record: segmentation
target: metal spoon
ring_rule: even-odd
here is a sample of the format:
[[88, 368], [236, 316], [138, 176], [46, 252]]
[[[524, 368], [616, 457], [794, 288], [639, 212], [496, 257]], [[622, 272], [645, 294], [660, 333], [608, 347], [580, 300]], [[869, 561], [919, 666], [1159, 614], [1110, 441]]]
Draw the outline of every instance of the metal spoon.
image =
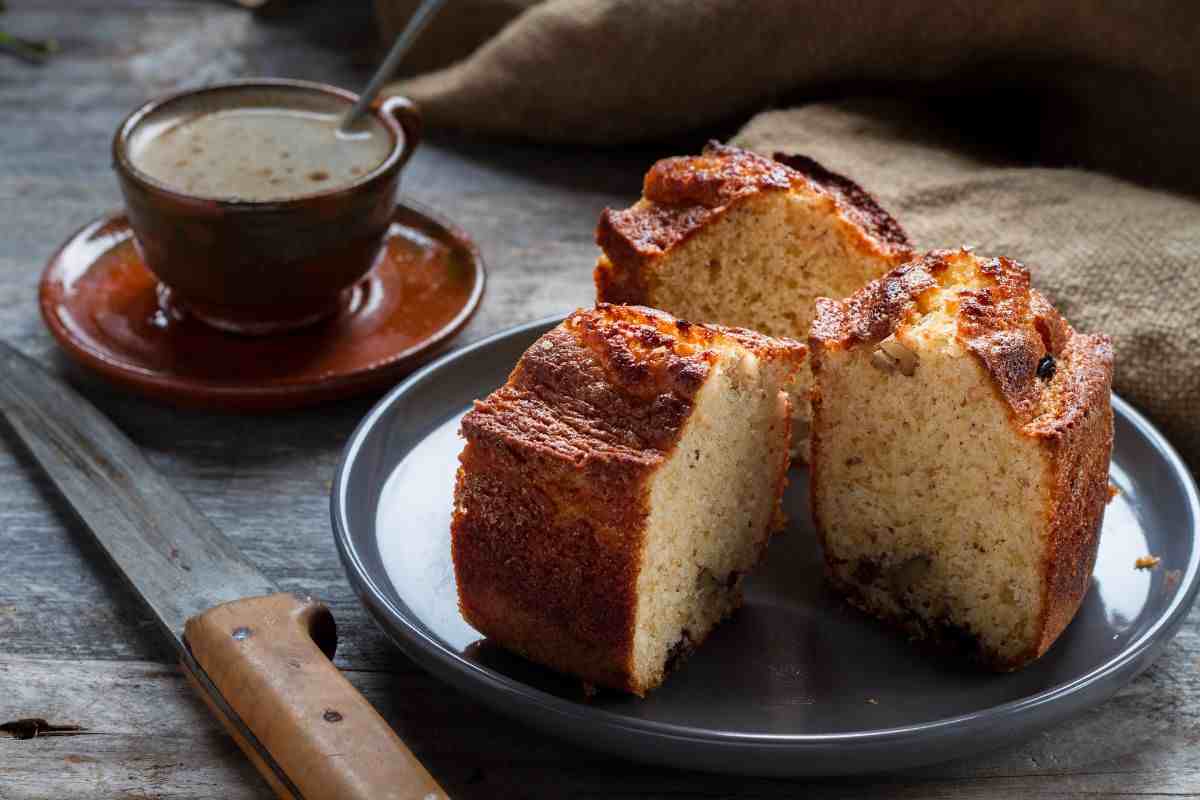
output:
[[403, 57], [444, 3], [446, 0], [423, 0], [410, 19], [407, 25], [397, 38], [382, 63], [360, 95], [358, 100], [342, 119], [339, 125], [339, 131], [349, 131], [371, 104], [382, 87], [389, 79]]

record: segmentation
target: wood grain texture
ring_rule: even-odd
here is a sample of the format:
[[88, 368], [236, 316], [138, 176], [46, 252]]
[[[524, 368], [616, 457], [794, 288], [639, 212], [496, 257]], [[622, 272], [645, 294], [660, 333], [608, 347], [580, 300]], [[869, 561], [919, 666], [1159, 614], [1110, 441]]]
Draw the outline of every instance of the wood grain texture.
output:
[[[347, 677], [380, 711], [454, 798], [664, 797], [833, 798], [1005, 798], [1020, 794], [1031, 798], [1112, 795], [1135, 797], [1200, 795], [1200, 763], [1192, 756], [1200, 734], [1198, 618], [1195, 614], [1156, 666], [1106, 704], [1017, 747], [980, 758], [873, 778], [795, 781], [708, 776], [625, 763], [520, 728], [421, 674], [347, 670]], [[202, 704], [191, 695], [175, 666], [143, 661], [56, 661], [0, 657], [0, 680], [7, 689], [2, 707], [20, 716], [41, 716], [56, 724], [73, 723], [88, 729], [84, 735], [20, 740], [0, 738], [0, 797], [10, 800], [119, 797], [266, 798], [273, 796]]]
[[[123, 114], [159, 91], [237, 76], [278, 75], [358, 86], [367, 76], [372, 38], [368, 3], [293, 3], [280, 15], [261, 20], [226, 4], [140, 0], [16, 0], [0, 19], [5, 29], [20, 35], [57, 37], [64, 52], [42, 68], [0, 59], [0, 336], [67, 376], [145, 450], [153, 464], [283, 589], [328, 600], [339, 625], [338, 663], [453, 798], [672, 797], [1056, 798], [1089, 795], [1200, 797], [1200, 614], [1195, 611], [1159, 663], [1109, 703], [1011, 750], [922, 771], [854, 781], [797, 782], [704, 776], [625, 763], [571, 746], [510, 722], [419, 671], [371, 624], [344, 579], [328, 527], [328, 485], [344, 442], [374, 398], [274, 417], [232, 417], [179, 412], [116, 393], [59, 356], [36, 314], [36, 281], [49, 254], [69, 233], [120, 201], [108, 154], [109, 138]], [[184, 682], [146, 619], [9, 432], [0, 427], [0, 723], [29, 716], [86, 727], [80, 735], [0, 740], [0, 800], [220, 799], [269, 798], [272, 792]], [[462, 344], [510, 325], [589, 302], [594, 223], [605, 204], [625, 206], [640, 193], [642, 172], [657, 156], [699, 149], [703, 135], [656, 148], [615, 152], [538, 148], [436, 137], [424, 143], [406, 172], [402, 191], [453, 219], [477, 240], [491, 272], [481, 311], [458, 339]]]

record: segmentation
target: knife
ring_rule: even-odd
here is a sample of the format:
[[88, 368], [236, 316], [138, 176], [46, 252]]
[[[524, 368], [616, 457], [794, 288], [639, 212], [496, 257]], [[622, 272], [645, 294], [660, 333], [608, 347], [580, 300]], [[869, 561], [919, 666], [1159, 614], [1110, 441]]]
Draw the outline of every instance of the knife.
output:
[[313, 599], [280, 592], [219, 530], [153, 469], [133, 443], [83, 397], [8, 345], [0, 341], [0, 412], [158, 622], [161, 632], [174, 644], [184, 674], [280, 798], [287, 800], [441, 800], [447, 796], [380, 715], [331, 662], [336, 645], [336, 624], [327, 606]]

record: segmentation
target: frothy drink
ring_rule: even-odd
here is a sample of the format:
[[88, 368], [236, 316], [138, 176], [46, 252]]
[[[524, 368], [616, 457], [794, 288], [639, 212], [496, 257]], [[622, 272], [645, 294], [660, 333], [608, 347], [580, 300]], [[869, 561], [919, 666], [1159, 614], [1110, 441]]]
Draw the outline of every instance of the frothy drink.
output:
[[129, 141], [128, 153], [134, 167], [174, 190], [204, 198], [253, 201], [278, 201], [309, 195], [356, 182], [382, 164], [394, 147], [391, 133], [374, 117], [367, 115], [350, 134], [337, 131], [343, 108], [333, 106], [329, 98], [292, 93], [230, 90], [213, 96], [201, 95], [164, 106], [139, 125]]

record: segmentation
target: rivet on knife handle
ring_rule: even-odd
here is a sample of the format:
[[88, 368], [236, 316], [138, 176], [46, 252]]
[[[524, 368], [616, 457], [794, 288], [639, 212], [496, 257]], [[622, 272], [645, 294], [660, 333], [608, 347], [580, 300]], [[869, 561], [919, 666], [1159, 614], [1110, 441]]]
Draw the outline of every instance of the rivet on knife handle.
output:
[[[325, 605], [284, 593], [229, 602], [188, 620], [183, 634], [190, 653], [225, 701], [266, 750], [304, 800], [442, 800], [448, 797], [387, 723], [329, 660], [335, 640], [333, 619]], [[281, 798], [294, 798], [244, 741], [238, 740]]]

